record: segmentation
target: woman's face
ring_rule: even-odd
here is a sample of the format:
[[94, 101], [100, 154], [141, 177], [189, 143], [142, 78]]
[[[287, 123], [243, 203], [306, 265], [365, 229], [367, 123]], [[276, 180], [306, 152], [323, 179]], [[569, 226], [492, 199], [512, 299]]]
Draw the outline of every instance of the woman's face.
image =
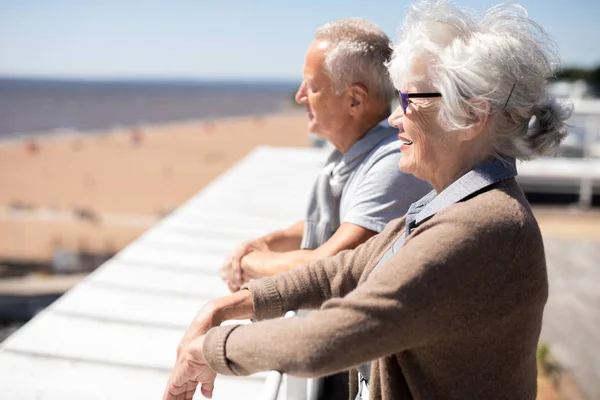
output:
[[[389, 118], [389, 123], [400, 131], [398, 136], [401, 142], [401, 156], [399, 166], [402, 172], [412, 174], [421, 179], [428, 181], [435, 187], [435, 177], [437, 172], [446, 165], [454, 146], [452, 139], [452, 134], [444, 130], [439, 124], [438, 117], [441, 102], [439, 98], [413, 98], [408, 100], [408, 106], [405, 114], [401, 105], [395, 110]], [[404, 90], [408, 93], [416, 93], [429, 92], [432, 90], [420, 90], [414, 85], [408, 85]]]

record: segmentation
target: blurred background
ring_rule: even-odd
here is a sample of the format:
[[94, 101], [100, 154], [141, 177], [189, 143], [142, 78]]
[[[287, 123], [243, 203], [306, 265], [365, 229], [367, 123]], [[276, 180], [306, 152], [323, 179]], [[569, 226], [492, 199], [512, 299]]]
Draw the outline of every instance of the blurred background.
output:
[[[82, 279], [86, 275], [188, 199], [259, 144], [302, 147], [319, 145], [307, 133], [305, 112], [292, 99], [299, 84], [304, 55], [316, 28], [327, 22], [346, 17], [362, 17], [376, 23], [393, 39], [410, 1], [235, 1], [132, 1], [0, 0], [0, 341]], [[554, 1], [525, 0], [520, 2], [557, 43], [565, 67], [548, 86], [548, 91], [575, 105], [569, 136], [562, 149], [562, 163], [551, 172], [542, 165], [525, 167], [521, 182], [534, 206], [544, 235], [567, 234], [597, 246], [600, 241], [600, 176], [581, 175], [582, 161], [600, 160], [600, 3], [592, 0]], [[541, 348], [542, 370], [555, 371], [551, 346]], [[492, 1], [461, 0], [457, 3], [480, 11], [496, 3]], [[549, 379], [547, 396], [559, 396], [556, 383]], [[599, 269], [597, 262], [590, 262], [590, 268]], [[590, 306], [600, 304], [596, 296]]]

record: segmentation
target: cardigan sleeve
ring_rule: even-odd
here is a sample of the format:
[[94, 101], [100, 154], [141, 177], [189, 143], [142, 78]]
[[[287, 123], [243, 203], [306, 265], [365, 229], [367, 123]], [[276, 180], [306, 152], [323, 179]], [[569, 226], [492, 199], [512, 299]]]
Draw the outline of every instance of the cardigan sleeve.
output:
[[384, 232], [374, 236], [354, 250], [343, 251], [332, 257], [326, 258], [298, 268], [271, 277], [267, 277], [247, 283], [242, 288], [250, 291], [253, 299], [255, 314], [255, 320], [261, 320], [279, 317], [290, 310], [319, 308], [324, 302], [332, 298], [343, 297], [351, 291], [355, 289], [371, 258], [403, 228], [404, 224], [404, 217], [397, 220], [390, 222]]
[[[518, 270], [515, 280], [515, 270], [521, 266], [514, 261], [523, 246], [527, 246], [527, 238], [513, 222], [496, 220], [480, 223], [440, 214], [417, 229], [392, 258], [378, 268], [357, 288], [342, 298], [334, 298], [324, 303], [321, 309], [303, 318], [275, 319], [242, 326], [234, 330], [227, 327], [212, 328], [207, 334], [204, 344], [205, 357], [209, 366], [218, 373], [229, 375], [245, 375], [268, 370], [276, 370], [298, 376], [313, 377], [335, 373], [381, 357], [480, 328], [517, 310], [519, 305], [527, 302], [524, 296], [536, 291], [536, 280], [527, 280], [527, 273]], [[316, 280], [305, 270], [306, 285], [296, 284], [304, 294], [309, 293], [308, 286]], [[338, 262], [355, 261], [342, 256], [337, 258]], [[295, 280], [289, 276], [282, 280]], [[359, 267], [348, 265], [351, 270]], [[284, 284], [280, 280], [275, 286]], [[334, 293], [343, 295], [344, 291]]]

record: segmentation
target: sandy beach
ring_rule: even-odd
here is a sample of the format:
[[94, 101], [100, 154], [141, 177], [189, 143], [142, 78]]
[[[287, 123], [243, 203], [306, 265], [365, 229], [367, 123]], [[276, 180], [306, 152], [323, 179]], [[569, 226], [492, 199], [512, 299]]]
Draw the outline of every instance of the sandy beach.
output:
[[[35, 142], [21, 141], [0, 142], [0, 258], [47, 262], [58, 247], [82, 251], [108, 253], [117, 251], [145, 231], [170, 211], [177, 207], [234, 164], [257, 145], [305, 147], [309, 145], [305, 116], [302, 112], [261, 116], [232, 118], [203, 122], [174, 123], [85, 135], [73, 135], [43, 138]], [[561, 207], [536, 207], [535, 212], [545, 236], [583, 237], [600, 241], [600, 212]]]
[[176, 208], [258, 145], [305, 147], [309, 145], [304, 112], [286, 114], [224, 119], [206, 122], [175, 123], [124, 130], [113, 131], [97, 134], [45, 138], [32, 143], [25, 141], [0, 142], [0, 259], [24, 259], [41, 262], [49, 260], [55, 248], [60, 247], [96, 252], [117, 251], [145, 231], [168, 212]]
[[[303, 112], [255, 117], [231, 118], [207, 122], [174, 123], [94, 134], [43, 138], [36, 141], [0, 141], [0, 259], [47, 263], [58, 248], [94, 253], [112, 254], [118, 251], [229, 168], [258, 145], [306, 147], [310, 145], [306, 129], [306, 117]], [[582, 238], [600, 242], [600, 210], [583, 211], [573, 207], [533, 207], [545, 237]], [[550, 380], [540, 375], [538, 399], [548, 400], [561, 398]], [[67, 285], [66, 290], [85, 275], [68, 276], [68, 282], [52, 282], [42, 276], [43, 285]], [[19, 282], [19, 287], [39, 291], [40, 277]], [[561, 385], [561, 393], [578, 392], [568, 375]], [[5, 280], [4, 285], [10, 287], [13, 281]], [[580, 398], [578, 394], [568, 398]]]

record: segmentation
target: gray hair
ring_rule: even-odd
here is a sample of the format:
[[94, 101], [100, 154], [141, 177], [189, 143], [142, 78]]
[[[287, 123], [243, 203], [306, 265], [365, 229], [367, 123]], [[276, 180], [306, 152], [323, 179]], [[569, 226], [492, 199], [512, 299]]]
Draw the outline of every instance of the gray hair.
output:
[[344, 19], [329, 23], [317, 29], [315, 39], [326, 41], [332, 46], [326, 53], [325, 63], [327, 71], [333, 80], [336, 92], [340, 93], [355, 83], [360, 83], [366, 86], [370, 94], [374, 94], [389, 106], [394, 95], [394, 90], [385, 65], [390, 59], [392, 53], [388, 36], [378, 27], [374, 24], [365, 20], [351, 18], [353, 19]]
[[[395, 44], [392, 59], [388, 65], [389, 72], [396, 87], [401, 88], [409, 82], [425, 81], [442, 94], [442, 106], [440, 110], [440, 121], [449, 129], [464, 129], [473, 125], [486, 113], [490, 113], [494, 124], [493, 150], [497, 158], [511, 157], [519, 159], [529, 159], [536, 156], [556, 153], [561, 142], [568, 133], [565, 122], [570, 116], [572, 108], [559, 104], [555, 99], [544, 94], [545, 82], [554, 75], [559, 65], [556, 46], [548, 37], [543, 29], [529, 18], [525, 9], [516, 5], [502, 5], [491, 8], [481, 16], [461, 10], [444, 0], [435, 2], [424, 1], [412, 6], [401, 29], [399, 42]], [[425, 66], [423, 74], [419, 75], [415, 66]]]

